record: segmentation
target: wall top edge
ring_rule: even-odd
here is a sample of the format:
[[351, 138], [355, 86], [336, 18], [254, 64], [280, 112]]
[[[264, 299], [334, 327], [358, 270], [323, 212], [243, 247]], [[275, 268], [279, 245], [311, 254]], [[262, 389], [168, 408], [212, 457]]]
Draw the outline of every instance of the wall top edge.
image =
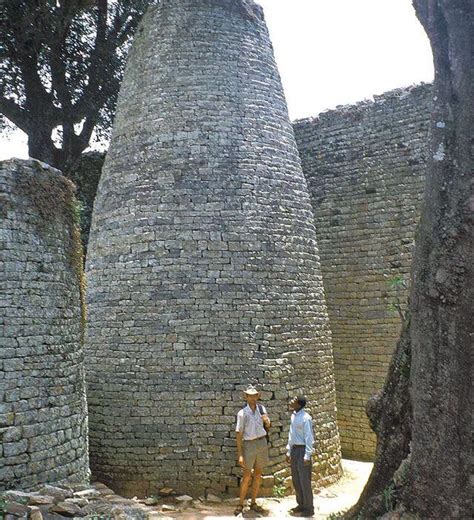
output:
[[378, 95], [374, 95], [372, 99], [364, 99], [354, 104], [340, 105], [333, 109], [325, 110], [315, 116], [311, 116], [307, 118], [297, 119], [292, 122], [293, 126], [303, 127], [309, 125], [316, 125], [320, 123], [324, 123], [332, 119], [338, 119], [351, 118], [354, 114], [364, 112], [371, 109], [379, 107], [386, 104], [397, 103], [406, 98], [413, 97], [423, 97], [428, 96], [432, 88], [432, 83], [421, 83], [414, 85], [394, 89]]

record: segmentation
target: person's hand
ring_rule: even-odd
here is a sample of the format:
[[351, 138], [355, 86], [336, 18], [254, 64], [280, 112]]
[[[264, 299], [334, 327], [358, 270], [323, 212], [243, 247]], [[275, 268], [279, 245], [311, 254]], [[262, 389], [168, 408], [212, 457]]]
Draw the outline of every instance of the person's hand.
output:
[[246, 469], [245, 463], [243, 455], [240, 455], [238, 458], [238, 462], [239, 466], [243, 468], [244, 469]]
[[269, 417], [266, 415], [265, 414], [262, 418], [264, 425], [268, 428], [270, 427], [271, 423]]
[[311, 459], [304, 459], [304, 465], [307, 466], [311, 465]]
[[288, 464], [291, 463], [291, 457], [287, 455], [286, 457], [286, 461]]

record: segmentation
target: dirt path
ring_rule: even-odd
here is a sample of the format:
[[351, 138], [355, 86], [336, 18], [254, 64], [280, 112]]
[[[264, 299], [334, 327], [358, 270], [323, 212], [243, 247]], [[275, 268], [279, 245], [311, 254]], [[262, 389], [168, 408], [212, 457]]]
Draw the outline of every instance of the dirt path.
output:
[[[344, 475], [338, 483], [322, 490], [315, 496], [315, 505], [316, 513], [314, 518], [321, 520], [328, 518], [331, 513], [337, 513], [348, 508], [356, 502], [367, 480], [373, 465], [369, 463], [347, 460], [343, 460]], [[164, 518], [186, 520], [208, 520], [228, 518], [237, 518], [232, 514], [236, 504], [235, 498], [218, 504], [210, 503], [194, 503], [188, 508], [178, 512], [161, 512], [150, 506], [147, 510], [149, 520], [156, 520]], [[296, 505], [294, 495], [280, 499], [270, 498], [257, 500], [268, 512], [265, 518], [291, 518], [287, 511]], [[257, 518], [261, 516], [245, 509], [243, 515], [238, 518]]]

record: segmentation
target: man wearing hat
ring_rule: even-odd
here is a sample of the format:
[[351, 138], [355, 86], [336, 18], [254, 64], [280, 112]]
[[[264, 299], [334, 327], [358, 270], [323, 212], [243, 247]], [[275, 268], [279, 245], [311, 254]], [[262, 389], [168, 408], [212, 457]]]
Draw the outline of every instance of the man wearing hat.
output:
[[264, 512], [263, 508], [257, 505], [256, 500], [260, 486], [263, 468], [267, 464], [269, 459], [266, 435], [271, 423], [264, 406], [257, 403], [261, 395], [254, 386], [249, 385], [244, 392], [244, 396], [247, 402], [246, 406], [238, 412], [236, 428], [237, 436], [237, 449], [238, 463], [243, 469], [243, 476], [240, 486], [240, 499], [239, 504], [234, 512], [235, 516], [243, 512], [244, 503], [252, 476], [252, 469], [254, 472], [250, 509], [256, 512], [260, 513]]
[[313, 494], [311, 485], [312, 467], [312, 459], [314, 439], [313, 433], [312, 418], [304, 409], [306, 405], [306, 398], [303, 396], [297, 396], [290, 401], [290, 408], [293, 412], [291, 418], [289, 434], [289, 438], [287, 446], [287, 460], [291, 465], [291, 474], [297, 502], [297, 506], [289, 511], [294, 516], [310, 517], [314, 515]]

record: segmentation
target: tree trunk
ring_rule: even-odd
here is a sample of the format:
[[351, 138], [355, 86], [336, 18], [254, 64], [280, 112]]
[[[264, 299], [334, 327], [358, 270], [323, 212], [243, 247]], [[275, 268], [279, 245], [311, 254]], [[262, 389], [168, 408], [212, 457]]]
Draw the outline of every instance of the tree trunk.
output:
[[[378, 435], [377, 456], [373, 472], [359, 502], [348, 514], [348, 518], [376, 518], [389, 509], [412, 512], [424, 519], [472, 519], [472, 498], [474, 494], [472, 476], [472, 384], [473, 374], [472, 311], [474, 275], [473, 226], [474, 197], [472, 191], [474, 164], [474, 2], [470, 0], [414, 0], [416, 12], [430, 39], [435, 63], [434, 105], [431, 129], [431, 152], [426, 183], [424, 206], [417, 234], [412, 273], [409, 337], [406, 344], [411, 346], [410, 395], [401, 393], [408, 391], [396, 370], [390, 370], [382, 395], [382, 404], [374, 407], [380, 414], [375, 430]], [[392, 441], [394, 433], [403, 450], [411, 434], [411, 452], [405, 464], [395, 471], [405, 454], [397, 454]], [[410, 405], [411, 398], [412, 419], [408, 421]], [[398, 347], [394, 360], [401, 354]]]
[[45, 127], [40, 127], [37, 131], [28, 133], [28, 155], [33, 158], [48, 164], [56, 168], [61, 169], [61, 162], [59, 158], [59, 150], [55, 147], [51, 137], [51, 133], [45, 133]]
[[366, 409], [370, 424], [377, 436], [376, 460], [369, 479], [358, 502], [345, 517], [352, 518], [376, 518], [393, 507], [394, 496], [392, 491], [394, 474], [409, 455], [409, 446], [411, 438], [411, 407], [409, 395], [409, 386], [411, 355], [410, 328], [410, 316], [403, 325], [402, 332], [389, 368], [384, 388], [369, 400]]
[[411, 299], [412, 385], [413, 424], [412, 429], [413, 445], [408, 484], [401, 495], [403, 504], [423, 518], [472, 518], [474, 492], [469, 481], [472, 468], [472, 411], [473, 347], [472, 338], [474, 266], [473, 241], [473, 217], [474, 201], [472, 190], [474, 167], [474, 2], [470, 0], [414, 0], [417, 14], [430, 38], [435, 62], [434, 107], [432, 122], [431, 155], [425, 197], [425, 205], [418, 232], [412, 273], [413, 289]]
[[88, 145], [88, 140], [81, 140], [79, 136], [74, 135], [71, 140], [74, 146], [66, 146], [63, 142], [63, 148], [56, 147], [51, 136], [51, 130], [48, 129], [44, 122], [40, 122], [35, 131], [30, 132], [28, 136], [28, 153], [30, 157], [37, 159], [54, 167], [60, 170], [66, 177], [71, 178], [72, 172], [77, 166], [80, 161], [81, 155], [83, 151]]

